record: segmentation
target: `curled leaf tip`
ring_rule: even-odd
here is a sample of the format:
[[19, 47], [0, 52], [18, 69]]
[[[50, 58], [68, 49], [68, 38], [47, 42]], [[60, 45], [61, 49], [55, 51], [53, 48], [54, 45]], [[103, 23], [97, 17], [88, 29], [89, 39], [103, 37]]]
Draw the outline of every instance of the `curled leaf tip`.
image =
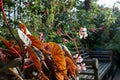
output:
[[20, 20], [19, 23], [19, 27], [26, 35], [27, 30], [26, 32], [26, 28], [25, 24], [23, 24]]

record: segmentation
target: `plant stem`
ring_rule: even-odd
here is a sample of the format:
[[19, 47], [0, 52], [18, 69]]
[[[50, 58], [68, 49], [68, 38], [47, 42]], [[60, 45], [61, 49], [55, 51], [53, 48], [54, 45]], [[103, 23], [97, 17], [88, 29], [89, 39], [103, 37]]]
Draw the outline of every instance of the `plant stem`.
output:
[[78, 57], [79, 59], [80, 53], [77, 46], [76, 41], [76, 39], [71, 37], [67, 34], [65, 35], [69, 38], [71, 39], [69, 40], [72, 40], [74, 44], [76, 51], [78, 55], [76, 59], [77, 61]]

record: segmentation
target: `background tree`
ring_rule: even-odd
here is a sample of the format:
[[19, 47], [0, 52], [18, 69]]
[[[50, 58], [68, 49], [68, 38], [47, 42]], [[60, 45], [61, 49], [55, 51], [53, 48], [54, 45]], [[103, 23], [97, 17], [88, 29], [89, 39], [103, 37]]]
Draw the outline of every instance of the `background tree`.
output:
[[[23, 22], [27, 27], [33, 35], [38, 36], [39, 31], [40, 32], [43, 32], [46, 39], [46, 41], [53, 41], [59, 43], [63, 43], [63, 38], [67, 38], [68, 39], [66, 36], [62, 35], [62, 38], [57, 31], [59, 32], [60, 28], [61, 30], [61, 34], [65, 34], [68, 33], [71, 37], [75, 37], [80, 44], [77, 45], [80, 46], [81, 44], [85, 44], [86, 46], [86, 43], [89, 48], [102, 47], [104, 47], [111, 42], [112, 38], [111, 37], [113, 29], [116, 29], [115, 26], [120, 24], [114, 24], [119, 22], [118, 16], [119, 12], [115, 12], [116, 11], [114, 7], [114, 12], [114, 14], [112, 9], [104, 7], [105, 6], [100, 6], [97, 4], [97, 0], [61, 0], [63, 1], [57, 0], [4, 0], [4, 6], [6, 13], [8, 19], [10, 24], [13, 29], [14, 32], [16, 33], [16, 31], [14, 28], [18, 27], [18, 23], [17, 23], [19, 20]], [[0, 31], [2, 31], [0, 34], [8, 38], [11, 38], [5, 26], [6, 26], [4, 22], [3, 17], [4, 16], [0, 15], [1, 19], [0, 20], [0, 27], [1, 25]], [[88, 33], [89, 35], [87, 39], [79, 39], [78, 30], [79, 32], [80, 27], [85, 27], [88, 29]], [[67, 45], [72, 45], [71, 43], [71, 41], [66, 44]], [[18, 36], [17, 35], [17, 34], [14, 35]]]
[[110, 42], [111, 38], [110, 40], [110, 32], [111, 26], [115, 21], [116, 17], [114, 15], [112, 11], [112, 9], [104, 7], [105, 6], [100, 6], [95, 2], [98, 0], [90, 0], [89, 4], [90, 8], [90, 9], [86, 11], [87, 10], [83, 7], [86, 5], [82, 4], [85, 2], [78, 0], [77, 5], [76, 3], [76, 8], [77, 10], [76, 15], [78, 20], [79, 26], [82, 26], [87, 28], [89, 32], [87, 33], [89, 33], [89, 37], [85, 40], [83, 40], [85, 41], [83, 42], [87, 44], [89, 48], [93, 49], [94, 48], [101, 47], [101, 48], [105, 47], [106, 44]]

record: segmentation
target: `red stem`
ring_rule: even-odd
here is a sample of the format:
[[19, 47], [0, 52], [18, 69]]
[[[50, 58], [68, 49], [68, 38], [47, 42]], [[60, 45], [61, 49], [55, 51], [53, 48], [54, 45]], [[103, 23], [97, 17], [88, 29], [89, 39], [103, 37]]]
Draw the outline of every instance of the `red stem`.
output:
[[12, 36], [16, 41], [20, 47], [21, 49], [21, 54], [23, 51], [22, 50], [22, 46], [19, 42], [15, 37], [13, 33], [12, 32], [12, 28], [11, 30], [10, 24], [9, 24], [7, 19], [6, 16], [3, 6], [3, 4], [2, 0], [0, 0], [0, 7], [5, 21], [8, 27], [9, 31]]
[[65, 35], [69, 38], [71, 39], [69, 40], [72, 40], [76, 49], [76, 51], [78, 54], [77, 59], [76, 57], [76, 61], [79, 57], [80, 55], [80, 53], [77, 46], [76, 41], [77, 40], [71, 37], [67, 34]]
[[79, 55], [79, 51], [76, 43], [76, 40], [68, 35], [67, 33], [66, 36], [72, 40], [76, 49], [76, 51]]
[[5, 21], [8, 27], [10, 32], [14, 39], [18, 42], [13, 33], [12, 34], [12, 29], [10, 28], [10, 24], [9, 24], [7, 19], [6, 16], [3, 6], [2, 0], [0, 0], [0, 7]]
[[25, 51], [24, 52], [24, 47], [16, 38], [12, 32], [12, 30], [9, 23], [8, 24], [8, 20], [7, 20], [5, 12], [3, 6], [3, 2], [4, 1], [0, 0], [0, 6], [2, 13], [4, 17], [4, 19], [8, 27], [10, 33], [15, 40], [18, 44], [19, 45], [21, 50], [22, 56], [20, 54], [20, 56], [22, 59], [22, 65], [21, 69], [23, 70], [24, 59], [24, 55]]

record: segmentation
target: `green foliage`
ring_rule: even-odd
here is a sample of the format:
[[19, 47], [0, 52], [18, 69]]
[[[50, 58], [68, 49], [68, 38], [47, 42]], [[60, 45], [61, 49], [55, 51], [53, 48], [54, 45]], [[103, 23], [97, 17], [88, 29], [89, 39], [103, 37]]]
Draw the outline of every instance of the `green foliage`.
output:
[[[99, 6], [96, 4], [96, 0], [91, 0], [90, 7], [91, 5], [91, 9], [88, 11], [87, 11], [83, 8], [84, 6], [82, 1], [79, 1], [79, 5], [78, 2], [76, 6], [77, 10], [76, 14], [78, 18], [77, 19], [79, 20], [77, 20], [79, 24], [79, 26], [86, 27], [88, 29], [88, 33], [89, 35], [86, 41], [85, 40], [86, 44], [90, 47], [88, 48], [104, 47], [105, 47], [105, 45], [109, 43], [111, 39], [110, 38], [111, 25], [115, 23], [116, 18], [113, 13], [112, 10], [113, 9], [102, 7], [103, 6]], [[103, 27], [105, 28], [101, 30], [100, 28], [101, 28]]]
[[[74, 4], [74, 0], [68, 0], [70, 1], [66, 0], [62, 1], [58, 0], [52, 0], [48, 1], [42, 0], [41, 1], [37, 0], [35, 1], [30, 1], [26, 3], [28, 4], [19, 11], [22, 12], [23, 12], [21, 16], [21, 19], [20, 20], [26, 24], [26, 25], [33, 34], [34, 32], [34, 35], [37, 35], [39, 31], [40, 32], [44, 32], [45, 36], [45, 38], [49, 41], [62, 42], [59, 39], [59, 35], [56, 34], [57, 28], [61, 27], [65, 27], [65, 25], [63, 24], [68, 23], [69, 18], [68, 16], [70, 13], [70, 8], [71, 10]], [[63, 29], [66, 31], [66, 28]], [[57, 39], [58, 37], [58, 41]]]
[[119, 38], [120, 30], [120, 22], [119, 24], [120, 20], [120, 13], [119, 15], [120, 11], [117, 9], [119, 8], [113, 8], [113, 12], [115, 17], [116, 17], [115, 23], [110, 26], [110, 42], [104, 46], [107, 48], [114, 49], [118, 51], [119, 53], [120, 51], [119, 52], [120, 43], [120, 36]]
[[[17, 26], [18, 28], [18, 22], [19, 20], [23, 22], [33, 35], [38, 36], [38, 33], [43, 31], [46, 41], [51, 41], [59, 43], [62, 43], [71, 46], [73, 46], [73, 42], [71, 41], [67, 42], [69, 43], [64, 43], [63, 40], [64, 36], [61, 37], [61, 36], [56, 33], [59, 28], [61, 27], [62, 29], [62, 33], [64, 34], [68, 33], [72, 38], [76, 38], [78, 43], [80, 42], [79, 46], [82, 46], [82, 44], [86, 45], [90, 48], [102, 47], [106, 48], [106, 45], [110, 44], [110, 45], [118, 42], [119, 39], [117, 35], [119, 32], [120, 31], [116, 31], [120, 26], [119, 21], [120, 23], [120, 17], [118, 8], [114, 8], [113, 10], [109, 8], [105, 8], [104, 6], [98, 6], [96, 3], [97, 0], [90, 0], [90, 5], [89, 3], [90, 9], [87, 11], [86, 12], [84, 1], [82, 0], [38, 0], [26, 0], [28, 1], [22, 0], [4, 0], [4, 9], [5, 7], [7, 14], [8, 12], [7, 16], [11, 26], [12, 27], [16, 37], [19, 36], [16, 34], [16, 30], [14, 30]], [[84, 39], [80, 40], [79, 37], [78, 32], [80, 28], [81, 27], [86, 27], [88, 31], [88, 35], [89, 35], [87, 39]], [[2, 35], [6, 37], [10, 37], [9, 35], [9, 31], [7, 31], [2, 27], [6, 26], [3, 20], [3, 18], [2, 13], [0, 16]], [[10, 14], [14, 14], [12, 18]], [[103, 27], [105, 29], [99, 29]], [[95, 31], [92, 30], [94, 29]]]

